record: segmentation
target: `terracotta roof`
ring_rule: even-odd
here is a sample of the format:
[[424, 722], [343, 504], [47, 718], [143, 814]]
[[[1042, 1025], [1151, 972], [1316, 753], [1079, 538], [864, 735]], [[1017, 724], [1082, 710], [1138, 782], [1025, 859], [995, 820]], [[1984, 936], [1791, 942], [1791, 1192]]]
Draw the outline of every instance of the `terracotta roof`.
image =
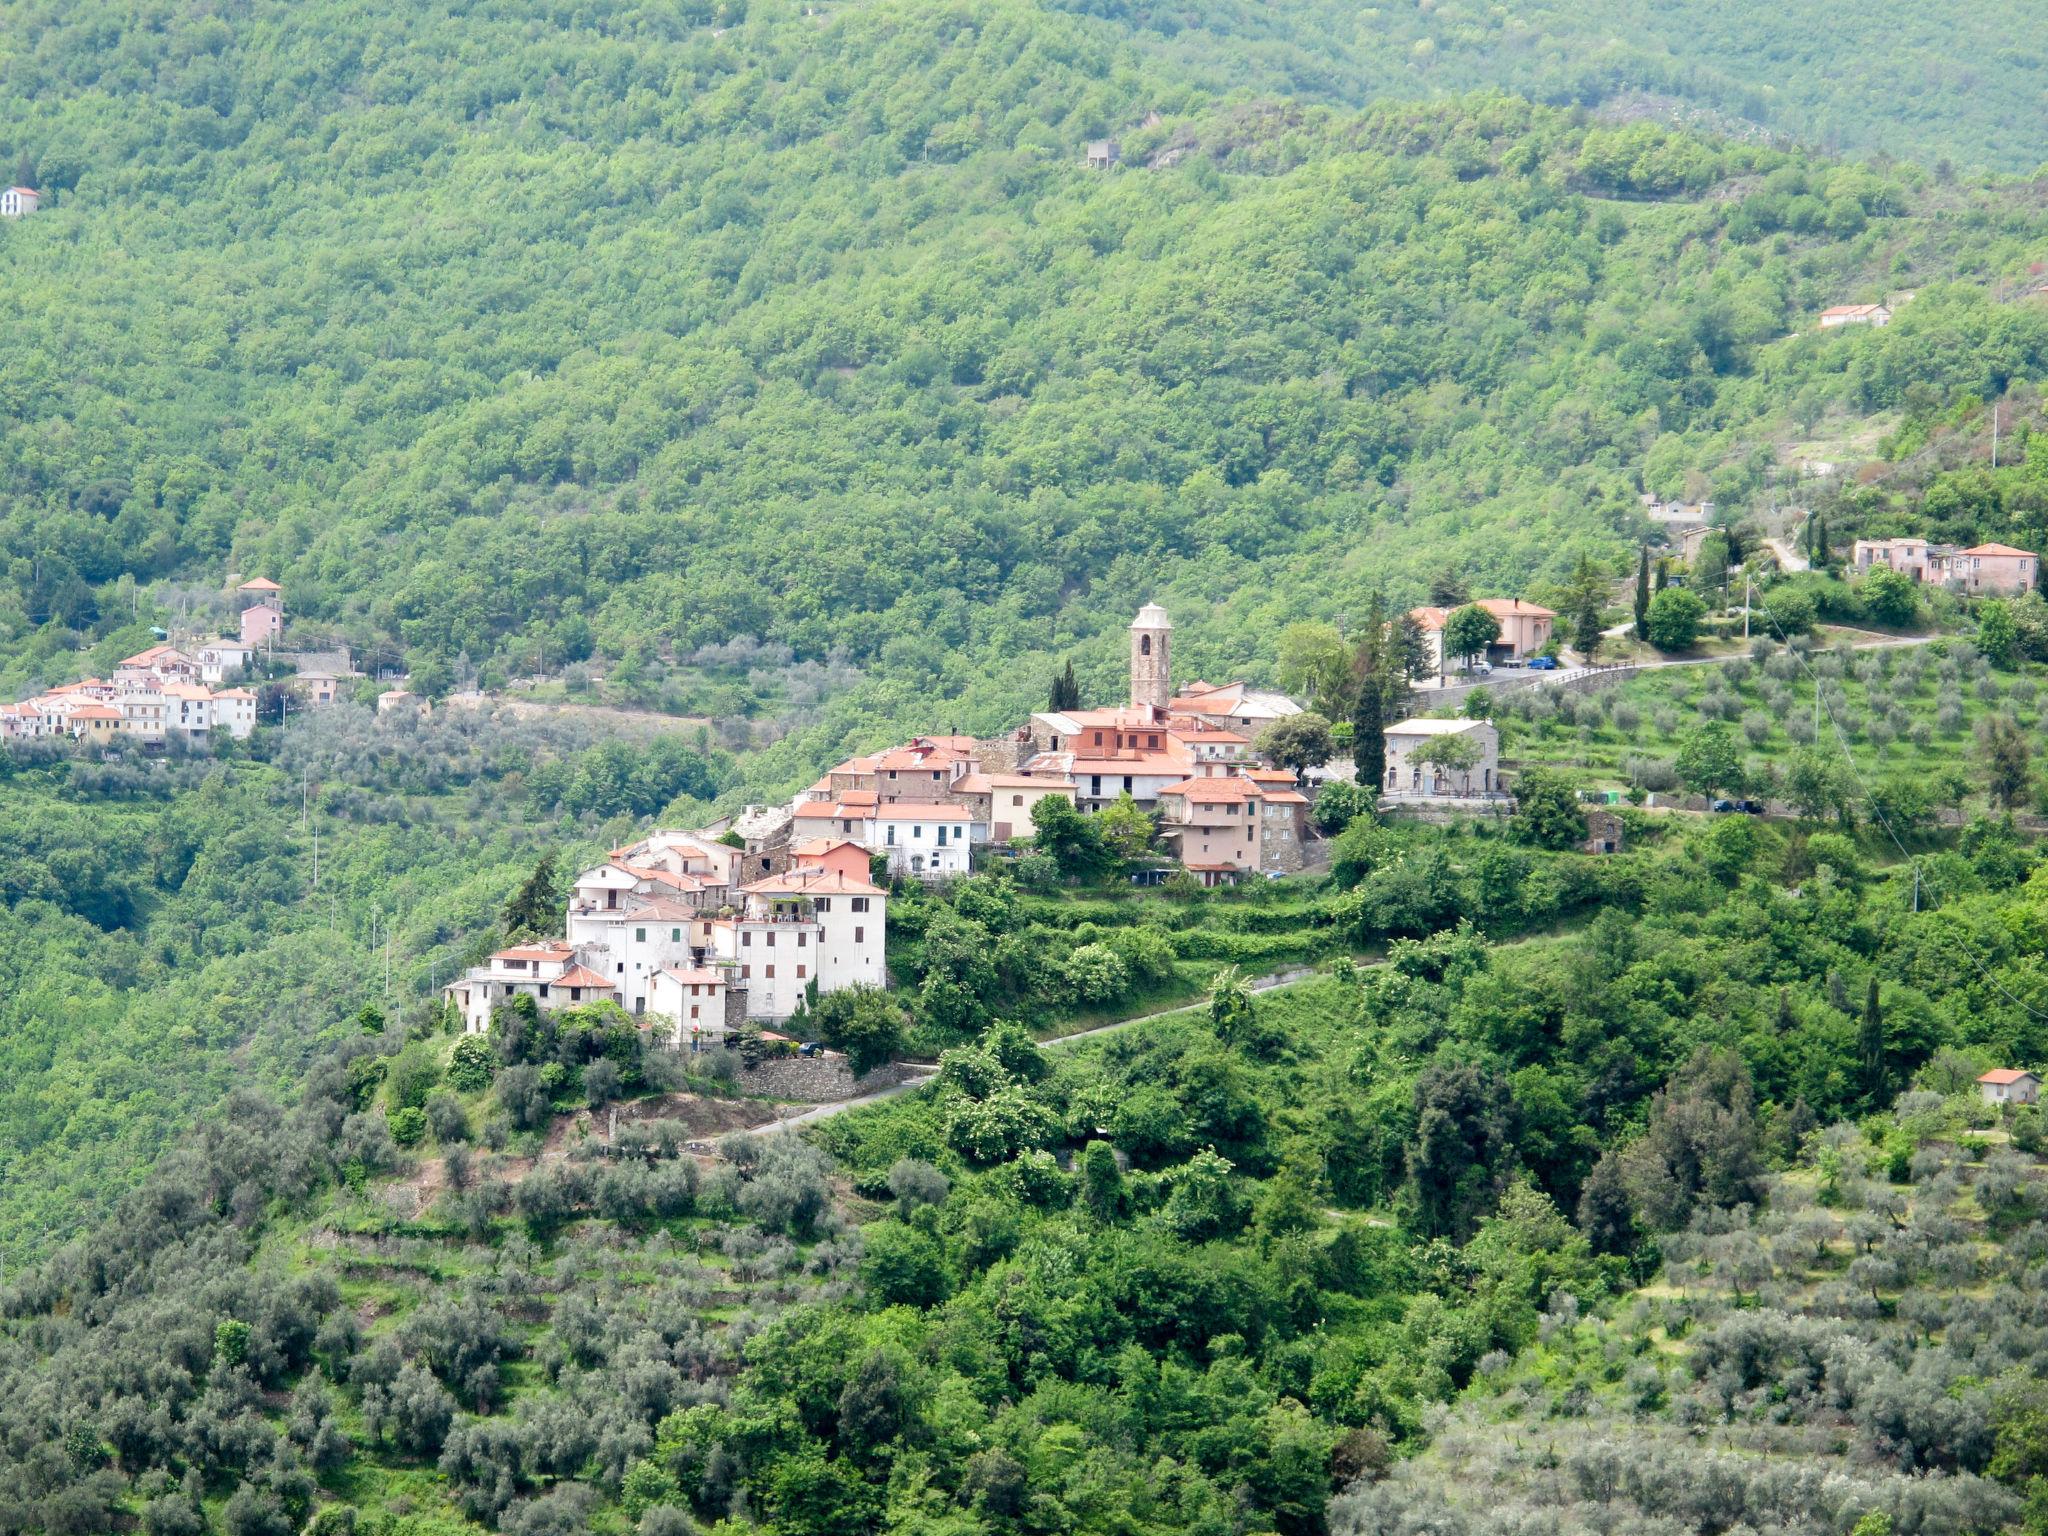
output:
[[1983, 544], [1961, 551], [1962, 555], [1975, 556], [2034, 558], [2034, 552], [1995, 542]]
[[811, 867], [789, 870], [783, 874], [764, 878], [741, 887], [742, 893], [770, 895], [884, 895], [883, 890], [867, 881], [822, 868]]
[[491, 959], [558, 960], [567, 960], [573, 953], [573, 947], [567, 943], [543, 942], [539, 943], [515, 945], [494, 953]]
[[865, 820], [875, 815], [873, 806], [852, 805], [841, 802], [813, 802], [796, 807], [793, 813], [794, 819], [807, 820]]
[[550, 985], [577, 988], [593, 988], [616, 991], [616, 986], [613, 982], [582, 965], [576, 965], [551, 980]]
[[168, 644], [159, 644], [123, 659], [118, 665], [125, 667], [148, 667], [167, 660], [190, 661], [174, 647]]
[[2024, 1079], [2035, 1078], [2035, 1073], [2017, 1069], [1993, 1069], [1982, 1074], [1976, 1079], [1979, 1083], [2002, 1086], [2016, 1083]]
[[978, 772], [970, 772], [954, 780], [949, 787], [950, 792], [958, 794], [985, 794], [990, 792], [992, 785], [988, 776]]
[[69, 713], [73, 720], [85, 719], [102, 720], [118, 720], [123, 718], [120, 712], [101, 705], [89, 705], [76, 708]]
[[1478, 600], [1473, 604], [1497, 618], [1516, 616], [1556, 619], [1555, 612], [1539, 605], [1525, 602], [1518, 598], [1509, 599], [1489, 598]]
[[1290, 786], [1297, 782], [1295, 774], [1291, 770], [1277, 769], [1254, 769], [1245, 770], [1243, 776], [1260, 785], [1274, 784]]
[[1263, 792], [1258, 785], [1238, 777], [1211, 777], [1190, 779], [1162, 788], [1159, 792], [1161, 797], [1171, 796], [1185, 798], [1191, 802], [1204, 801], [1218, 802], [1261, 798]]
[[727, 979], [722, 973], [708, 968], [689, 968], [663, 967], [659, 973], [679, 983], [693, 985], [724, 985]]
[[821, 856], [843, 847], [856, 849], [865, 857], [867, 851], [863, 845], [851, 839], [842, 837], [818, 837], [792, 849], [792, 856], [800, 858]]
[[1266, 790], [1261, 797], [1269, 804], [1299, 804], [1304, 805], [1308, 804], [1307, 798], [1296, 790]]
[[1867, 304], [1839, 305], [1821, 311], [1822, 317], [1865, 315], [1873, 313], [1885, 307], [1879, 304]]
[[1242, 872], [1245, 866], [1224, 862], [1185, 862], [1184, 867], [1193, 872]]
[[259, 577], [243, 583], [236, 590], [240, 591], [282, 591], [281, 585], [267, 578]]
[[1179, 754], [1159, 753], [1140, 753], [1122, 757], [1092, 757], [1075, 754], [1072, 771], [1077, 778], [1084, 775], [1100, 776], [1182, 774], [1186, 772], [1187, 760]]

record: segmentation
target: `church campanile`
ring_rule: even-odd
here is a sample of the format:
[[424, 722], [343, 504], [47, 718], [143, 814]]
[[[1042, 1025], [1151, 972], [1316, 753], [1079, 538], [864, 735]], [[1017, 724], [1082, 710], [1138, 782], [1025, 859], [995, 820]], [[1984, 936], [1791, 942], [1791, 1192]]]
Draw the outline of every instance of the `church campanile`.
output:
[[1151, 707], [1164, 711], [1170, 697], [1170, 638], [1172, 625], [1165, 611], [1156, 604], [1148, 603], [1142, 608], [1131, 626], [1131, 705], [1138, 707]]

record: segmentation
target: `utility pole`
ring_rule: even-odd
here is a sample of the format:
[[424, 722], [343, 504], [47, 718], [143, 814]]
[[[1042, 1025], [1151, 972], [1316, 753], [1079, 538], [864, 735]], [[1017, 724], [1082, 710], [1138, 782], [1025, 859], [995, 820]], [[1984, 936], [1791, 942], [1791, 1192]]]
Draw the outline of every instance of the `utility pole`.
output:
[[1746, 568], [1745, 574], [1744, 635], [1745, 642], [1749, 640], [1750, 636], [1751, 610], [1751, 601], [1753, 589], [1753, 579], [1751, 574]]
[[1916, 915], [1920, 910], [1921, 869], [1916, 859], [1914, 866], [1914, 880], [1912, 902], [1912, 910]]

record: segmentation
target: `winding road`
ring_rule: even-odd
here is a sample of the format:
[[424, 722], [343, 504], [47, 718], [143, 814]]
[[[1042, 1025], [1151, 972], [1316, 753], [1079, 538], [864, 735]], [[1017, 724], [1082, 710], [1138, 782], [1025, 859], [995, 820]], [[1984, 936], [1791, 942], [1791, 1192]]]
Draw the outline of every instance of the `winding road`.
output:
[[[820, 1122], [834, 1116], [906, 1094], [931, 1082], [937, 1073], [927, 1072], [889, 1086], [842, 1101], [818, 1105], [747, 1129], [746, 1134], [774, 1134]], [[1075, 1043], [1119, 1032], [1146, 1023], [1208, 1008], [1207, 999], [1141, 1015], [1038, 1041], [1041, 1050], [1058, 1050]], [[1249, 991], [1260, 993], [1292, 987], [1323, 973], [1311, 967], [1295, 967], [1248, 980]], [[1378, 957], [1355, 960], [1361, 966], [1382, 964]]]

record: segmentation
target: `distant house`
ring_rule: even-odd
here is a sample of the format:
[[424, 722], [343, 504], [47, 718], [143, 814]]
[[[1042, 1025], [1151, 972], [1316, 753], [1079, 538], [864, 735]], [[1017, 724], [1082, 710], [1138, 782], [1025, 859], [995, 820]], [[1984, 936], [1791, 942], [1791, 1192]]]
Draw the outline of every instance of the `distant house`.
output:
[[[1487, 648], [1487, 660], [1494, 661], [1523, 658], [1539, 653], [1549, 643], [1557, 616], [1554, 611], [1518, 598], [1487, 598], [1471, 604], [1492, 615], [1501, 630], [1495, 643]], [[1440, 673], [1444, 670], [1443, 631], [1453, 608], [1427, 606], [1414, 609], [1410, 614], [1422, 632], [1434, 670]]]
[[1119, 162], [1121, 157], [1121, 147], [1119, 142], [1113, 138], [1089, 142], [1085, 158], [1087, 167], [1091, 169], [1106, 170]]
[[428, 717], [431, 707], [428, 699], [405, 689], [394, 688], [378, 696], [376, 703], [376, 711], [379, 716], [409, 714], [422, 720]]
[[208, 641], [196, 648], [194, 655], [199, 665], [202, 679], [210, 683], [219, 683], [242, 673], [257, 653], [258, 647], [237, 639], [222, 638]]
[[[1460, 798], [1491, 795], [1499, 791], [1498, 732], [1489, 720], [1414, 718], [1389, 726], [1385, 732], [1386, 777], [1382, 792], [1390, 798]], [[1468, 766], [1448, 767], [1429, 761], [1432, 745], [1448, 738], [1461, 738], [1471, 744], [1472, 760]]]
[[1624, 825], [1619, 815], [1612, 811], [1590, 807], [1586, 812], [1587, 838], [1581, 846], [1583, 851], [1592, 854], [1612, 854], [1622, 852], [1625, 842]]
[[2018, 594], [2033, 590], [2037, 583], [2038, 557], [2035, 553], [1999, 543], [1985, 543], [1957, 552], [1948, 562], [1951, 584], [1968, 593]]
[[38, 210], [40, 198], [39, 192], [32, 188], [17, 186], [0, 191], [0, 218], [15, 218], [24, 217]]
[[2015, 1069], [1995, 1069], [1982, 1074], [1977, 1080], [1982, 1100], [1988, 1104], [2035, 1104], [2039, 1097], [2040, 1079], [2030, 1071]]
[[1868, 304], [1835, 306], [1823, 311], [1818, 319], [1820, 328], [1827, 329], [1851, 325], [1866, 325], [1881, 327], [1887, 325], [1892, 317], [1892, 310], [1886, 304]]
[[1858, 539], [1853, 543], [1851, 563], [1860, 574], [1878, 566], [1883, 566], [1918, 582], [1927, 580], [1930, 574], [1946, 556], [1946, 551], [1927, 542], [1924, 538], [1904, 537], [1883, 540]]

